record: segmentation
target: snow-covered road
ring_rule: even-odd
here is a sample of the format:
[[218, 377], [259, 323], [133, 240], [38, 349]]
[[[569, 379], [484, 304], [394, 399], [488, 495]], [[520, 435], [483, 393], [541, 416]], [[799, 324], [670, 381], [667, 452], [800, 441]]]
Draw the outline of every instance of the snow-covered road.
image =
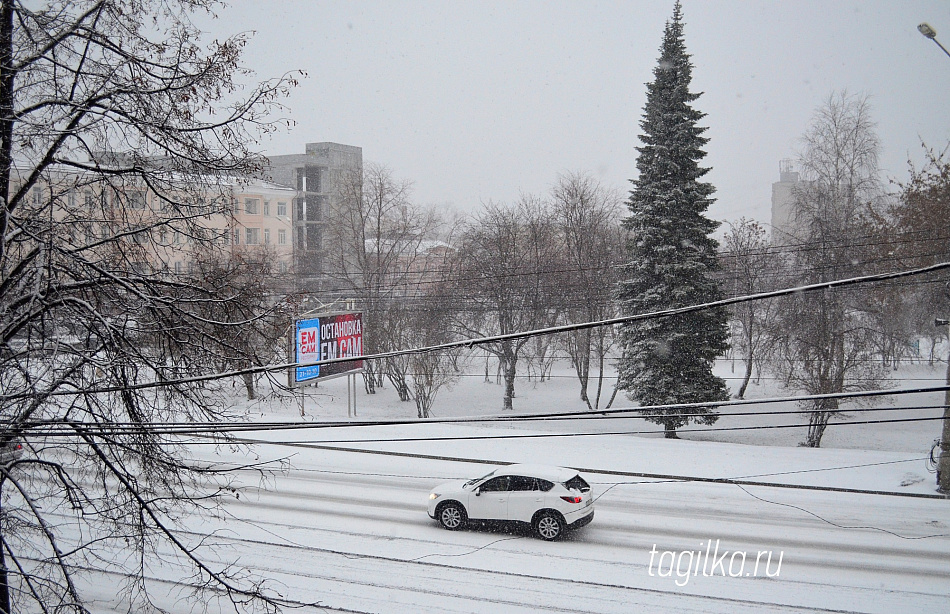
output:
[[950, 603], [950, 520], [947, 501], [715, 484], [626, 480], [607, 475], [590, 474], [598, 498], [595, 522], [562, 541], [548, 544], [521, 532], [482, 527], [455, 533], [443, 530], [424, 513], [428, 490], [443, 479], [485, 474], [484, 465], [310, 449], [291, 458], [292, 469], [260, 485], [249, 473], [246, 489], [226, 507], [232, 518], [218, 527], [228, 547], [217, 549], [216, 556], [245, 565], [281, 586], [282, 594], [299, 602], [318, 602], [330, 609], [361, 612], [596, 612], [677, 611], [694, 612], [843, 611], [853, 612], [945, 611]]

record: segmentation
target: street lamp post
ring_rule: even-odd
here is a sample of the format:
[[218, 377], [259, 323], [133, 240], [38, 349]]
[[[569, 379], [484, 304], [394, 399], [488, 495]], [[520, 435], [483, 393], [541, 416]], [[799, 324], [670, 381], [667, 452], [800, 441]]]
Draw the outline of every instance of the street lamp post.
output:
[[[950, 496], [950, 388], [945, 393], [945, 399], [942, 434], [939, 444], [941, 452], [937, 467], [937, 477], [938, 491]], [[919, 32], [928, 39], [933, 40], [950, 58], [950, 53], [936, 38], [936, 30], [924, 21], [918, 25]], [[950, 320], [937, 318], [934, 326], [943, 326], [950, 325]], [[947, 385], [950, 386], [950, 355], [948, 355], [948, 362], [946, 380]]]
[[936, 30], [925, 22], [918, 25], [918, 29], [922, 35], [929, 39], [934, 41], [949, 57], [950, 53], [936, 38]]
[[[945, 393], [943, 422], [943, 426], [941, 438], [939, 445], [941, 451], [937, 466], [937, 480], [938, 492], [945, 494], [950, 495], [950, 388]], [[935, 326], [945, 326], [950, 325], [950, 320], [937, 318], [935, 321]], [[948, 362], [946, 380], [948, 386], [950, 386], [950, 355], [948, 355]]]

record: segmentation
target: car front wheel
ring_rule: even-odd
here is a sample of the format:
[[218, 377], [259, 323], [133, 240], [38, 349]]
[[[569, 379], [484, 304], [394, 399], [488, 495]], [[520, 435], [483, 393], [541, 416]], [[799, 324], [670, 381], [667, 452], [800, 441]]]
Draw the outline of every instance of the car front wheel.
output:
[[460, 504], [454, 502], [450, 502], [441, 506], [437, 515], [438, 520], [443, 527], [448, 530], [458, 530], [463, 526], [466, 520], [466, 513], [464, 509]]
[[553, 541], [559, 538], [562, 534], [564, 530], [564, 521], [556, 514], [552, 512], [544, 512], [538, 516], [534, 523], [534, 529], [538, 537], [547, 541]]

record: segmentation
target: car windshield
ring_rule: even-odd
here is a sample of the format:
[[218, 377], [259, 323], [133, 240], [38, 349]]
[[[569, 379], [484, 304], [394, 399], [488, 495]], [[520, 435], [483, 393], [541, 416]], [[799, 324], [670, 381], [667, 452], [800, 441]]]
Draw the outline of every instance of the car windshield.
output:
[[476, 483], [484, 480], [494, 475], [496, 470], [493, 471], [481, 477], [472, 479], [468, 481], [463, 485], [470, 486]]

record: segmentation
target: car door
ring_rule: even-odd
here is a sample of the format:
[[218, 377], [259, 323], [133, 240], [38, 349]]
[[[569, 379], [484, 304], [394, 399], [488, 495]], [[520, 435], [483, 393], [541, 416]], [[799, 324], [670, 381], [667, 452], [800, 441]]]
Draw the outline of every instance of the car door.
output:
[[469, 497], [468, 514], [469, 518], [487, 520], [507, 520], [507, 513], [510, 476], [499, 476], [487, 480], [477, 487]]
[[539, 488], [537, 478], [522, 476], [511, 476], [509, 487], [508, 508], [508, 520], [530, 522], [535, 512], [544, 506], [544, 494]]

